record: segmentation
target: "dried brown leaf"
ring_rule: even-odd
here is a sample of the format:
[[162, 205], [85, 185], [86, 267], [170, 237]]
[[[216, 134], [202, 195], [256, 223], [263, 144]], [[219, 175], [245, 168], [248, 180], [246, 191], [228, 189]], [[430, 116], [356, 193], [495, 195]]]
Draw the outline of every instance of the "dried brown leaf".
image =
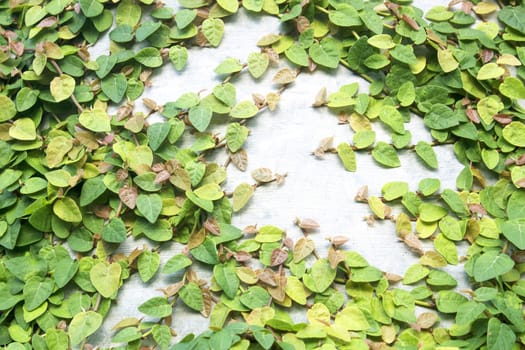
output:
[[238, 169], [242, 171], [246, 171], [248, 163], [248, 156], [245, 150], [244, 149], [240, 149], [240, 150], [234, 153], [230, 153], [230, 157], [232, 162]]

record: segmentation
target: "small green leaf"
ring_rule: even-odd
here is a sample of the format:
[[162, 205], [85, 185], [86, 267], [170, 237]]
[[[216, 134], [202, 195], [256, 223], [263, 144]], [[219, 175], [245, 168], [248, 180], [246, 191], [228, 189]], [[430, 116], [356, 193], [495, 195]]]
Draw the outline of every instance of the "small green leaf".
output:
[[141, 279], [144, 283], [148, 282], [154, 276], [158, 270], [160, 266], [160, 255], [156, 252], [145, 251], [141, 253], [138, 259], [137, 268], [138, 266], [139, 275]]
[[99, 15], [103, 13], [104, 7], [98, 0], [79, 0], [80, 7], [85, 16], [89, 18], [98, 16]]
[[518, 218], [520, 219], [515, 219], [503, 222], [501, 229], [504, 236], [520, 250], [525, 250], [525, 218]]
[[256, 79], [262, 76], [266, 71], [268, 67], [269, 63], [269, 59], [266, 54], [257, 52], [253, 52], [248, 55], [247, 64], [248, 62], [248, 69], [251, 75]]
[[90, 279], [91, 282], [96, 289], [103, 297], [108, 298], [112, 297], [118, 290], [120, 285], [120, 278], [122, 271], [122, 269], [119, 263], [113, 263], [109, 264], [105, 262], [100, 262], [93, 266], [89, 273]]
[[169, 48], [169, 57], [175, 69], [175, 70], [180, 71], [185, 68], [188, 58], [188, 52], [186, 48], [178, 45], [175, 45]]
[[56, 102], [60, 102], [65, 100], [69, 98], [73, 94], [76, 84], [74, 78], [66, 74], [61, 74], [60, 76], [56, 77], [51, 81], [50, 86], [50, 91]]
[[202, 22], [201, 29], [205, 37], [211, 45], [215, 47], [219, 46], [224, 34], [224, 23], [221, 19], [217, 18], [207, 18]]
[[160, 52], [157, 48], [147, 47], [142, 49], [136, 54], [134, 58], [136, 61], [149, 68], [156, 68], [161, 66], [163, 62]]
[[203, 296], [202, 291], [199, 287], [195, 282], [190, 282], [183, 286], [179, 292], [179, 295], [182, 301], [189, 307], [194, 310], [199, 311], [203, 310], [204, 304], [204, 300]]
[[226, 75], [234, 73], [241, 71], [243, 67], [241, 63], [237, 59], [233, 58], [228, 58], [222, 62], [216, 67], [214, 71], [218, 74], [221, 75]]
[[254, 191], [254, 187], [252, 185], [245, 183], [240, 183], [235, 189], [233, 193], [233, 211], [236, 212], [240, 211], [248, 202], [253, 195]]
[[394, 148], [390, 145], [382, 141], [377, 143], [372, 151], [372, 155], [375, 160], [379, 163], [385, 166], [390, 167], [399, 167], [401, 164], [398, 156]]
[[190, 108], [189, 113], [189, 119], [192, 125], [200, 132], [204, 132], [210, 123], [212, 118], [213, 112], [210, 107], [200, 105], [195, 107]]
[[121, 73], [116, 74], [112, 74], [104, 78], [101, 82], [101, 86], [102, 92], [106, 95], [115, 103], [119, 103], [125, 95], [127, 87], [127, 82], [126, 77]]
[[54, 287], [54, 281], [48, 278], [42, 279], [38, 276], [34, 276], [26, 281], [23, 290], [24, 299], [25, 301], [24, 306], [27, 311], [31, 311], [36, 309], [48, 299], [51, 295], [53, 291]]
[[146, 195], [141, 193], [137, 198], [136, 206], [140, 214], [144, 216], [150, 223], [154, 224], [159, 216], [162, 210], [162, 206], [163, 206], [161, 197], [157, 194], [152, 194]]
[[118, 218], [112, 218], [104, 227], [101, 233], [102, 239], [107, 242], [114, 243], [121, 243], [125, 241], [127, 236], [127, 230], [125, 225], [122, 219]]
[[481, 282], [489, 280], [497, 277], [502, 275], [506, 273], [512, 269], [514, 265], [514, 261], [507, 255], [496, 251], [489, 251], [482, 254], [474, 260], [473, 272], [474, 278], [477, 282]]
[[234, 264], [229, 263], [223, 264], [215, 265], [213, 269], [213, 275], [215, 280], [224, 292], [228, 298], [233, 299], [237, 293], [238, 289], [239, 289], [240, 281], [236, 273], [236, 268]]
[[424, 161], [426, 165], [433, 169], [437, 169], [438, 167], [438, 161], [435, 153], [432, 147], [429, 143], [423, 141], [419, 141], [416, 145], [415, 148], [416, 154]]
[[79, 121], [82, 126], [89, 130], [96, 132], [107, 132], [111, 131], [110, 119], [106, 112], [102, 110], [98, 109], [91, 110], [86, 110], [81, 113], [79, 117]]
[[173, 312], [172, 307], [166, 298], [162, 297], [153, 297], [140, 305], [138, 308], [139, 311], [149, 316], [160, 318], [171, 316], [172, 312]]
[[82, 221], [82, 215], [80, 210], [75, 200], [69, 197], [65, 197], [55, 201], [53, 207], [53, 211], [55, 215], [63, 221], [77, 223]]
[[69, 334], [72, 345], [76, 345], [82, 342], [86, 338], [97, 331], [102, 324], [103, 316], [98, 313], [94, 311], [85, 311], [87, 312], [82, 312], [75, 315], [69, 325]]
[[525, 124], [520, 121], [514, 121], [504, 127], [502, 134], [504, 139], [511, 144], [515, 146], [521, 147], [525, 147]]
[[322, 39], [320, 43], [314, 43], [309, 49], [309, 54], [313, 61], [318, 64], [325, 67], [330, 68], [337, 68], [339, 64], [340, 55], [339, 48], [339, 42], [333, 38], [327, 37]]
[[14, 121], [13, 125], [9, 129], [9, 136], [14, 139], [24, 141], [28, 141], [35, 140], [37, 137], [35, 124], [32, 119], [28, 118], [21, 118]]
[[16, 114], [16, 107], [14, 102], [8, 97], [4, 95], [0, 95], [0, 122], [8, 121], [9, 120], [13, 118]]
[[487, 337], [487, 350], [509, 350], [513, 349], [516, 338], [514, 331], [506, 324], [502, 323], [499, 319], [495, 317], [491, 317], [488, 322]]
[[253, 102], [249, 100], [239, 102], [236, 106], [234, 106], [231, 111], [229, 115], [233, 118], [242, 119], [250, 118], [256, 115], [259, 111], [257, 107]]
[[504, 74], [505, 70], [501, 67], [500, 67], [495, 63], [491, 62], [486, 64], [481, 67], [477, 74], [477, 78], [478, 80], [482, 80], [495, 79], [500, 77]]
[[182, 254], [178, 254], [176, 255], [175, 255], [167, 261], [162, 270], [163, 275], [164, 274], [172, 274], [177, 272], [191, 265], [192, 263], [191, 259], [190, 259], [186, 256]]
[[357, 170], [355, 153], [348, 143], [340, 143], [337, 147], [337, 152], [346, 170], [350, 172], [354, 172]]

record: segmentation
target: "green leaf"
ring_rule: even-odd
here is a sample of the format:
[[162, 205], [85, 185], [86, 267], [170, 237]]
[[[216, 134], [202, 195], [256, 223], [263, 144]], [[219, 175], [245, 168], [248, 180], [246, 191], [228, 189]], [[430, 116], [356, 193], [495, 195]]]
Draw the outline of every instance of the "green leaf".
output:
[[233, 193], [233, 211], [236, 212], [240, 211], [246, 205], [253, 195], [254, 191], [254, 187], [252, 185], [245, 183], [240, 183], [235, 189]]
[[9, 136], [14, 139], [24, 141], [31, 141], [37, 138], [36, 128], [35, 124], [33, 120], [29, 118], [21, 118], [14, 121], [13, 125], [9, 129]]
[[118, 291], [120, 284], [120, 278], [122, 271], [122, 269], [119, 263], [113, 263], [109, 264], [105, 262], [100, 262], [93, 266], [89, 273], [91, 283], [102, 296], [106, 298], [110, 298]]
[[125, 241], [127, 236], [127, 230], [123, 220], [119, 218], [112, 218], [107, 225], [105, 225], [101, 233], [102, 239], [107, 242], [114, 243], [121, 243]]
[[237, 59], [233, 58], [227, 58], [227, 59], [223, 61], [216, 67], [214, 71], [218, 74], [221, 75], [227, 75], [241, 71], [243, 67], [241, 63]]
[[101, 86], [102, 92], [111, 99], [114, 103], [119, 103], [125, 95], [127, 87], [127, 82], [126, 77], [121, 73], [116, 74], [112, 74], [108, 76], [101, 81]]
[[[38, 99], [38, 95], [40, 95], [40, 91], [31, 89], [32, 88], [24, 87], [17, 92], [15, 102], [16, 108], [19, 112], [23, 112], [34, 106]], [[0, 104], [1, 106], [1, 101]]]
[[265, 1], [263, 0], [243, 0], [242, 3], [243, 7], [247, 10], [255, 12], [260, 12], [265, 4]]
[[350, 172], [354, 172], [357, 170], [355, 153], [348, 143], [340, 143], [337, 147], [337, 152], [343, 164], [345, 169]]
[[414, 53], [413, 47], [409, 45], [402, 45], [398, 44], [388, 53], [395, 59], [403, 63], [410, 65], [416, 64], [417, 63], [417, 59]]
[[115, 343], [125, 343], [132, 342], [139, 339], [143, 336], [142, 334], [137, 327], [127, 327], [122, 329], [116, 334], [112, 337], [112, 342]]
[[351, 27], [360, 26], [362, 23], [359, 15], [355, 8], [350, 5], [344, 4], [338, 6], [336, 10], [329, 11], [328, 16], [331, 22], [336, 25], [342, 27]]
[[219, 100], [225, 104], [230, 107], [234, 106], [236, 102], [236, 89], [234, 85], [230, 83], [225, 83], [217, 85], [216, 85], [213, 90], [213, 95]]
[[309, 272], [303, 276], [303, 282], [307, 288], [316, 293], [321, 293], [328, 289], [333, 282], [336, 274], [336, 270], [332, 268], [328, 260], [326, 259], [318, 259], [312, 266]]
[[65, 100], [69, 98], [73, 94], [75, 87], [76, 83], [73, 77], [66, 74], [61, 74], [60, 76], [56, 77], [51, 81], [50, 86], [50, 91], [56, 102], [60, 102]]
[[231, 13], [233, 13], [237, 12], [239, 6], [239, 2], [236, 0], [217, 0], [217, 4], [225, 10]]
[[203, 296], [202, 291], [198, 285], [194, 282], [190, 282], [183, 286], [179, 292], [179, 295], [182, 301], [189, 307], [194, 310], [198, 311], [202, 311], [204, 304], [204, 300]]
[[170, 344], [172, 337], [171, 331], [169, 326], [163, 325], [154, 325], [151, 330], [152, 332], [153, 338], [158, 346], [161, 350], [167, 350]]
[[64, 136], [56, 136], [51, 139], [45, 151], [46, 153], [46, 161], [49, 168], [54, 168], [59, 166], [62, 162], [67, 153], [71, 150], [73, 146], [73, 142], [71, 138], [68, 138]]
[[249, 100], [245, 100], [240, 102], [231, 109], [230, 115], [232, 118], [243, 119], [250, 118], [256, 115], [259, 111], [257, 107], [253, 102]]
[[186, 256], [182, 254], [178, 254], [176, 255], [175, 255], [167, 261], [162, 270], [163, 275], [164, 274], [172, 274], [177, 272], [191, 265], [192, 263], [191, 259], [190, 259]]
[[79, 121], [82, 126], [89, 130], [96, 132], [110, 132], [111, 130], [110, 119], [106, 112], [100, 109], [94, 109], [92, 110], [86, 110], [81, 113], [79, 117]]
[[405, 132], [403, 116], [401, 114], [395, 107], [391, 106], [384, 106], [381, 110], [379, 115], [380, 120], [391, 128], [395, 132], [399, 134], [404, 134]]
[[145, 283], [149, 281], [155, 275], [158, 270], [160, 266], [160, 256], [158, 252], [143, 251], [139, 257], [137, 265], [140, 278]]
[[150, 223], [154, 224], [159, 216], [162, 210], [162, 206], [163, 206], [161, 197], [157, 194], [151, 194], [147, 195], [141, 194], [137, 197], [137, 201], [136, 203], [137, 209], [141, 215], [145, 217]]
[[180, 71], [186, 66], [188, 58], [188, 52], [186, 48], [178, 45], [175, 45], [169, 48], [169, 57], [175, 69], [175, 70]]
[[450, 108], [443, 104], [437, 103], [432, 106], [429, 112], [425, 115], [424, 120], [425, 125], [431, 129], [442, 130], [450, 128], [460, 124], [456, 113]]
[[419, 206], [420, 219], [426, 222], [434, 222], [439, 220], [445, 216], [447, 215], [448, 211], [444, 208], [440, 206], [429, 203], [424, 203]]
[[136, 38], [137, 41], [140, 42], [145, 40], [153, 34], [160, 28], [162, 24], [159, 22], [148, 20], [150, 21], [145, 21], [140, 24], [140, 25], [137, 29], [135, 34]]
[[371, 37], [367, 39], [367, 43], [377, 48], [386, 50], [394, 48], [396, 45], [393, 40], [391, 36], [388, 34], [379, 34]]
[[134, 58], [136, 61], [149, 68], [156, 68], [161, 66], [163, 62], [162, 58], [158, 49], [151, 47], [146, 47], [137, 52]]
[[459, 63], [456, 60], [453, 55], [453, 52], [449, 49], [441, 49], [439, 50], [438, 51], [438, 56], [437, 54], [439, 64], [442, 70], [446, 73], [451, 72], [455, 70], [459, 67]]
[[248, 65], [248, 69], [251, 75], [256, 79], [262, 76], [266, 71], [268, 67], [269, 63], [269, 58], [266, 54], [257, 52], [253, 52], [248, 55], [247, 61]]
[[102, 324], [103, 316], [98, 313], [94, 311], [89, 311], [85, 312], [82, 312], [75, 315], [69, 325], [69, 334], [72, 345], [76, 345], [79, 344], [86, 338], [97, 331]]
[[523, 23], [523, 19], [525, 15], [525, 8], [522, 4], [521, 6], [516, 6], [514, 7], [510, 6], [506, 6], [501, 9], [498, 13], [498, 19], [506, 25], [522, 34], [525, 34], [525, 23]]
[[24, 306], [27, 311], [33, 311], [45, 302], [51, 295], [53, 291], [54, 287], [54, 281], [49, 278], [42, 279], [38, 276], [34, 276], [26, 281], [23, 290], [24, 301]]
[[477, 110], [480, 117], [486, 125], [490, 125], [494, 121], [493, 117], [505, 107], [501, 101], [500, 97], [495, 95], [491, 95], [481, 99], [477, 104]]
[[106, 185], [104, 183], [102, 176], [98, 176], [93, 178], [86, 180], [82, 186], [80, 197], [80, 201], [79, 202], [81, 207], [85, 206], [92, 203], [94, 201], [104, 193], [106, 189]]
[[213, 269], [213, 275], [216, 282], [221, 288], [226, 296], [231, 299], [235, 298], [235, 294], [236, 295], [239, 288], [240, 282], [239, 278], [237, 277], [235, 264], [230, 263], [215, 265]]
[[189, 113], [189, 119], [193, 126], [200, 132], [204, 132], [209, 125], [211, 121], [213, 113], [212, 109], [209, 107], [200, 105], [195, 107], [190, 108]]
[[495, 317], [491, 317], [488, 322], [487, 335], [487, 350], [510, 350], [514, 348], [514, 343], [516, 339], [516, 336], [513, 330], [506, 324], [502, 323], [499, 319]]
[[525, 147], [525, 124], [520, 121], [513, 121], [504, 127], [502, 134], [504, 139], [511, 144], [515, 146], [521, 147]]
[[149, 145], [153, 151], [157, 151], [162, 144], [166, 140], [171, 130], [171, 124], [167, 122], [161, 123], [155, 123], [150, 125], [147, 130], [148, 142]]
[[504, 236], [520, 250], [525, 250], [525, 218], [515, 219], [506, 221], [501, 225], [501, 229]]
[[257, 308], [263, 307], [269, 304], [271, 297], [269, 293], [264, 289], [258, 286], [254, 286], [249, 288], [240, 296], [240, 302], [245, 306], [253, 310]]
[[484, 65], [479, 70], [476, 78], [479, 80], [483, 80], [494, 79], [501, 77], [504, 74], [505, 70], [501, 67], [500, 67], [495, 63], [491, 62]]
[[309, 54], [313, 61], [318, 64], [325, 67], [330, 68], [337, 68], [339, 64], [340, 55], [339, 48], [339, 42], [333, 38], [327, 37], [322, 39], [320, 43], [314, 43], [309, 49]]
[[185, 28], [193, 22], [197, 15], [197, 10], [181, 9], [183, 10], [178, 11], [175, 16], [175, 20], [176, 24], [179, 29], [183, 29]]
[[501, 94], [511, 99], [525, 99], [525, 87], [522, 81], [515, 77], [510, 76], [505, 78], [505, 80], [500, 84], [499, 89]]
[[206, 238], [203, 243], [196, 247], [190, 250], [192, 256], [197, 260], [204, 263], [211, 265], [215, 265], [219, 263], [219, 258], [217, 249], [215, 244], [210, 238]]
[[72, 259], [67, 255], [57, 260], [57, 263], [55, 267], [54, 276], [55, 282], [58, 287], [62, 288], [67, 285], [67, 284], [76, 274], [79, 268], [79, 264], [77, 260]]
[[56, 216], [62, 220], [68, 222], [77, 223], [82, 221], [82, 215], [80, 210], [75, 200], [69, 197], [65, 197], [55, 201], [53, 207], [53, 211]]
[[104, 7], [98, 0], [79, 0], [80, 7], [85, 16], [89, 18], [98, 16], [99, 15], [103, 13]]
[[293, 44], [292, 46], [285, 51], [285, 56], [293, 63], [299, 66], [308, 67], [309, 63], [308, 55], [306, 51], [301, 45], [297, 44]]
[[433, 169], [438, 169], [438, 161], [435, 153], [432, 146], [426, 142], [422, 141], [420, 141], [416, 144], [415, 148], [416, 154], [424, 161], [426, 165]]
[[125, 24], [134, 27], [139, 23], [142, 13], [142, 9], [138, 4], [131, 0], [122, 0], [117, 7], [116, 16], [116, 24], [119, 25]]
[[0, 122], [8, 121], [9, 120], [13, 118], [16, 114], [16, 107], [14, 102], [8, 97], [4, 95], [0, 95]]
[[482, 254], [474, 260], [473, 271], [474, 278], [477, 282], [481, 282], [489, 280], [495, 278], [504, 274], [511, 270], [514, 266], [514, 262], [508, 255], [501, 253], [497, 251], [489, 251]]
[[384, 200], [389, 201], [403, 197], [409, 190], [408, 183], [400, 181], [393, 181], [395, 182], [390, 182], [383, 185], [381, 192], [382, 192], [384, 199]]
[[166, 298], [162, 297], [153, 297], [140, 305], [138, 308], [139, 311], [149, 316], [160, 318], [171, 316], [173, 311], [172, 307]]
[[399, 167], [401, 164], [397, 154], [394, 148], [390, 145], [382, 141], [377, 143], [372, 151], [372, 155], [374, 159], [379, 163], [385, 166], [390, 167]]
[[221, 19], [217, 18], [208, 18], [202, 22], [201, 29], [205, 37], [211, 45], [215, 47], [219, 46], [224, 34], [224, 23]]
[[460, 305], [457, 310], [456, 319], [456, 323], [461, 325], [473, 323], [486, 309], [485, 305], [474, 301], [469, 301]]
[[407, 81], [401, 85], [398, 91], [396, 96], [399, 101], [400, 101], [400, 105], [404, 107], [407, 107], [413, 104], [415, 100], [416, 96], [416, 91], [414, 85], [411, 81]]

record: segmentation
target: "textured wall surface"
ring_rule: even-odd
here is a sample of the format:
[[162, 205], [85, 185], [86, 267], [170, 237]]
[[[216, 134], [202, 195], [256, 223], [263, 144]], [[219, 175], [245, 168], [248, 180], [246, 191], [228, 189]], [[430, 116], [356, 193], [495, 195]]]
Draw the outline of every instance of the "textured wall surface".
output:
[[[451, 147], [437, 147], [440, 170], [434, 171], [427, 169], [413, 152], [400, 151], [401, 168], [385, 169], [374, 162], [368, 153], [357, 154], [357, 173], [345, 172], [336, 154], [327, 154], [323, 160], [316, 159], [311, 153], [323, 138], [333, 136], [335, 145], [343, 141], [350, 142], [353, 134], [348, 124], [339, 126], [337, 117], [324, 108], [316, 109], [311, 107], [317, 93], [324, 85], [330, 93], [342, 85], [357, 81], [361, 84], [360, 92], [367, 92], [367, 84], [343, 68], [333, 72], [302, 73], [284, 93], [276, 111], [265, 111], [248, 122], [251, 133], [245, 146], [249, 159], [247, 172], [239, 172], [232, 164], [228, 168], [228, 178], [225, 188], [230, 191], [241, 182], [253, 183], [249, 172], [260, 167], [267, 167], [278, 173], [288, 173], [283, 185], [272, 184], [258, 188], [248, 205], [234, 217], [234, 224], [241, 228], [254, 224], [260, 225], [271, 224], [285, 229], [288, 236], [295, 240], [303, 234], [293, 225], [296, 217], [311, 218], [319, 222], [322, 228], [309, 236], [317, 242], [320, 255], [325, 256], [329, 244], [324, 238], [342, 234], [350, 239], [343, 248], [358, 251], [373, 265], [383, 270], [402, 275], [408, 266], [416, 262], [417, 258], [396, 237], [394, 225], [388, 221], [369, 225], [362, 219], [371, 213], [366, 205], [354, 202], [354, 196], [362, 185], [369, 185], [370, 195], [379, 195], [383, 184], [390, 181], [408, 181], [412, 190], [416, 190], [419, 180], [428, 177], [441, 178], [442, 188], [455, 188], [455, 179], [462, 167], [456, 160]], [[160, 104], [175, 100], [184, 92], [205, 90], [209, 92], [221, 80], [212, 72], [219, 62], [228, 57], [239, 58], [243, 63], [250, 52], [259, 51], [255, 44], [264, 34], [279, 33], [279, 22], [276, 18], [252, 16], [242, 12], [226, 21], [225, 37], [219, 48], [191, 49], [187, 69], [178, 73], [168, 63], [152, 77], [153, 86], [146, 90], [145, 97], [152, 98]], [[128, 280], [119, 293], [118, 299], [98, 336], [99, 345], [109, 345], [112, 327], [123, 317], [143, 317], [136, 309], [142, 302], [161, 293], [158, 289], [179, 280], [180, 276], [164, 276], [158, 273], [151, 284], [143, 284], [137, 274]], [[270, 81], [279, 66], [274, 66], [257, 82], [247, 73], [231, 80], [237, 87], [238, 101], [251, 98], [252, 93], [267, 93], [279, 89]], [[179, 335], [206, 330], [208, 320], [180, 305], [175, 310], [173, 325]], [[413, 144], [421, 140], [432, 141], [420, 118], [415, 116], [407, 127], [413, 135]], [[183, 248], [176, 244], [163, 244], [160, 250], [163, 263]], [[121, 250], [128, 252], [149, 242], [144, 239], [126, 243]], [[416, 6], [427, 9], [438, 4], [446, 5], [448, 1], [415, 1]], [[390, 138], [377, 122], [373, 124], [379, 139], [390, 142]], [[107, 42], [96, 46], [92, 51], [93, 55], [107, 53]], [[462, 266], [447, 269], [459, 279], [463, 279]], [[226, 158], [225, 150], [220, 150], [214, 160], [223, 163]], [[209, 272], [198, 270], [198, 276], [209, 279]], [[224, 124], [217, 123], [216, 130], [222, 132]], [[302, 315], [296, 314], [298, 320]]]

